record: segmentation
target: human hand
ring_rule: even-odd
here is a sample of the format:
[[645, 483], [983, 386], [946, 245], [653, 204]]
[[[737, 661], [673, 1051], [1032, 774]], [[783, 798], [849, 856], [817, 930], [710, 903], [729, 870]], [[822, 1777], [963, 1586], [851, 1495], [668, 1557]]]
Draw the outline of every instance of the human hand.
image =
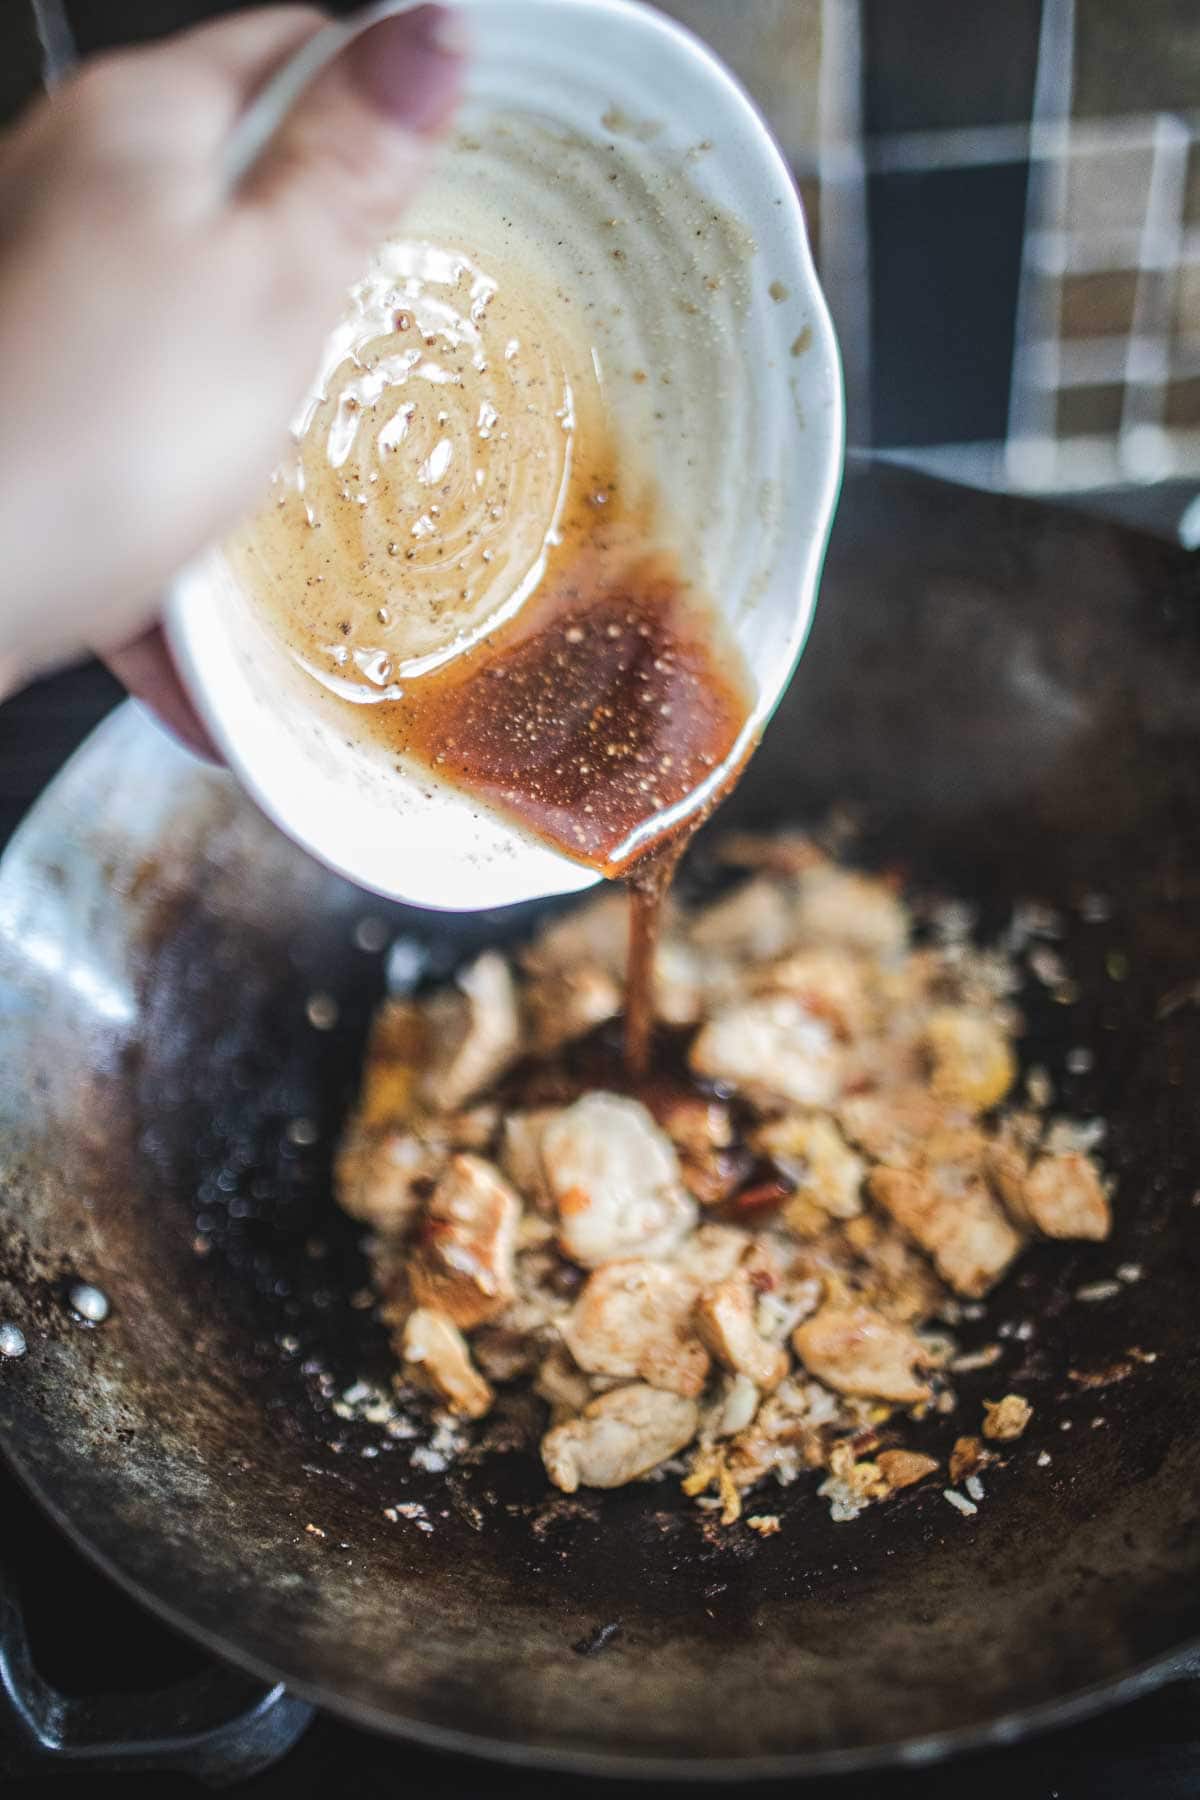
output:
[[314, 368], [321, 341], [372, 245], [392, 230], [456, 101], [461, 68], [456, 20], [439, 6], [425, 5], [382, 21], [350, 44], [304, 93], [266, 154], [232, 193], [223, 177], [223, 152], [234, 123], [269, 75], [328, 21], [315, 9], [289, 6], [234, 15], [154, 46], [98, 59], [33, 108], [0, 143], [0, 693], [86, 647], [103, 654], [123, 680], [194, 744], [200, 733], [153, 621], [163, 585], [182, 562], [250, 509], [283, 447], [288, 418]]

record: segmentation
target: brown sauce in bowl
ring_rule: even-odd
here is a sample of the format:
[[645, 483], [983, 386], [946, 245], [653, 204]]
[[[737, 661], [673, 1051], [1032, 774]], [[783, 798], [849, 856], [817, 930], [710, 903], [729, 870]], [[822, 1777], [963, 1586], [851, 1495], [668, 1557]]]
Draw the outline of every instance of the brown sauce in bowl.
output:
[[404, 749], [440, 776], [511, 817], [568, 855], [611, 876], [622, 874], [644, 848], [637, 835], [700, 788], [731, 756], [750, 709], [744, 691], [718, 659], [714, 626], [684, 602], [679, 579], [664, 558], [649, 556], [609, 580], [588, 558], [528, 605], [518, 623], [438, 673], [410, 686], [405, 702], [375, 714], [379, 727], [391, 722]]

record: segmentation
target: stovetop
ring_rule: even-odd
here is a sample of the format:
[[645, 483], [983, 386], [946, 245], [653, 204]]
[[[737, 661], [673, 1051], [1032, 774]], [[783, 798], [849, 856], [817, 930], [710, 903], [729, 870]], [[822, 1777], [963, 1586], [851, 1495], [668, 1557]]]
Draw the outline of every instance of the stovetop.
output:
[[[981, 1800], [1133, 1800], [1193, 1800], [1200, 1791], [1200, 1682], [1180, 1681], [1096, 1719], [1021, 1745], [938, 1766], [808, 1784], [813, 1800], [866, 1800], [886, 1784], [889, 1800], [959, 1800], [964, 1793]], [[79, 1556], [0, 1464], [0, 1567], [16, 1585], [25, 1613], [34, 1661], [43, 1678], [65, 1695], [124, 1694], [132, 1718], [138, 1717], [139, 1696], [197, 1675], [207, 1667], [204, 1655], [144, 1611]], [[398, 1789], [475, 1800], [519, 1792], [524, 1800], [599, 1800], [613, 1791], [613, 1783], [535, 1774], [406, 1746], [318, 1715], [274, 1765], [235, 1785], [235, 1791], [260, 1800], [325, 1800], [334, 1787], [361, 1800], [392, 1800]], [[94, 663], [44, 682], [0, 708], [0, 848], [27, 807], [76, 745], [120, 696], [112, 679]], [[199, 1791], [187, 1774], [95, 1774], [103, 1791], [168, 1800]], [[0, 1792], [9, 1800], [64, 1792], [67, 1776], [58, 1768], [4, 1778], [4, 1749], [0, 1744]], [[620, 1790], [632, 1800], [645, 1800], [662, 1787], [636, 1782]], [[782, 1784], [762, 1784], [758, 1791], [782, 1791]]]

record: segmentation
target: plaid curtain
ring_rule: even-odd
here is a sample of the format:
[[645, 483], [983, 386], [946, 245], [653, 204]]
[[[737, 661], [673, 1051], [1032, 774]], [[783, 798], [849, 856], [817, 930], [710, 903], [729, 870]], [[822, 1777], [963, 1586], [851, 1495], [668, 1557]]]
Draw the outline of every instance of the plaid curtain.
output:
[[[984, 485], [1053, 493], [1200, 475], [1200, 0], [778, 0], [661, 0], [730, 62], [766, 113], [797, 175], [844, 354], [851, 441]], [[66, 23], [83, 53], [109, 42], [151, 36], [225, 8], [214, 0], [11, 0], [0, 23], [0, 103], [9, 108], [36, 77], [29, 9], [53, 49]]]

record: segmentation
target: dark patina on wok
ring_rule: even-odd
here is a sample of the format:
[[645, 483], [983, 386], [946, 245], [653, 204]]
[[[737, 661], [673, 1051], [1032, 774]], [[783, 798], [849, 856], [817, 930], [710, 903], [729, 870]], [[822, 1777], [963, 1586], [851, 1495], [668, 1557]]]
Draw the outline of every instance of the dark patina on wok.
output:
[[[820, 818], [834, 801], [864, 808], [864, 860], [904, 865], [915, 884], [975, 900], [995, 926], [1025, 897], [1061, 908], [1078, 1004], [1032, 1003], [1024, 1056], [1060, 1074], [1073, 1044], [1095, 1049], [1095, 1069], [1063, 1081], [1064, 1105], [1110, 1121], [1104, 1160], [1118, 1177], [1117, 1230], [1108, 1245], [1045, 1246], [993, 1297], [980, 1342], [1005, 1319], [1036, 1324], [1000, 1367], [1035, 1402], [1035, 1421], [973, 1520], [959, 1518], [932, 1483], [838, 1526], [805, 1481], [769, 1499], [783, 1526], [774, 1538], [708, 1527], [668, 1484], [552, 1499], [517, 1418], [483, 1458], [443, 1473], [408, 1470], [410, 1446], [331, 1411], [319, 1383], [387, 1378], [384, 1333], [351, 1298], [366, 1280], [354, 1227], [331, 1207], [327, 1167], [383, 974], [358, 925], [369, 914], [417, 947], [435, 978], [479, 946], [529, 929], [531, 912], [462, 920], [381, 907], [308, 862], [220, 778], [188, 765], [129, 713], [108, 725], [32, 817], [0, 877], [0, 1314], [26, 1332], [29, 1354], [0, 1368], [0, 1438], [21, 1471], [83, 1543], [168, 1616], [225, 1654], [369, 1723], [498, 1753], [616, 1769], [703, 1763], [705, 1772], [817, 1770], [975, 1739], [1091, 1705], [1200, 1638], [1200, 1333], [1198, 1314], [1200, 1107], [1200, 595], [1193, 561], [1162, 545], [1066, 514], [870, 469], [849, 478], [814, 633], [795, 685], [717, 829]], [[937, 1448], [977, 1422], [976, 1402], [999, 1391], [994, 1370], [961, 1380], [961, 1415], [930, 1427]], [[64, 1293], [77, 1276], [104, 1288], [114, 1310], [93, 1330], [73, 1318]], [[1157, 1360], [1102, 1388], [1069, 1377], [1108, 1368], [1135, 1346]], [[1127, 1262], [1144, 1277], [1091, 1306], [1073, 1296]], [[337, 995], [337, 1027], [315, 1031], [304, 1006], [318, 989]], [[424, 1503], [434, 1531], [382, 1516], [396, 1501]], [[1084, 918], [1086, 895], [1108, 897], [1112, 916]], [[315, 1122], [317, 1142], [294, 1142], [296, 1118]]]

